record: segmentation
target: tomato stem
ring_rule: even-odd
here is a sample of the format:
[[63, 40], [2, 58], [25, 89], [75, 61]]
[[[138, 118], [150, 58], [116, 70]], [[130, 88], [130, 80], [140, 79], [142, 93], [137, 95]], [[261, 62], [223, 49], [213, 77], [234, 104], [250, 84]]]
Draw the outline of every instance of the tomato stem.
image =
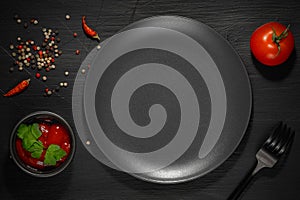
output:
[[277, 56], [278, 56], [281, 50], [280, 44], [281, 40], [287, 37], [288, 36], [288, 32], [290, 27], [290, 23], [283, 32], [278, 36], [277, 35], [275, 30], [273, 26], [272, 28], [273, 32], [272, 37], [273, 42], [277, 45], [278, 51], [276, 55]]

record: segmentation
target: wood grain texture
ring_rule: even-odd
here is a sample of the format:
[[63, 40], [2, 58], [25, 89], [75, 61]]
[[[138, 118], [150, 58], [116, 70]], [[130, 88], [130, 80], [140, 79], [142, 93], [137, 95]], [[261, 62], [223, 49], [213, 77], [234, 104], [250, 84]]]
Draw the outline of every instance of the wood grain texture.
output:
[[[84, 199], [88, 200], [101, 199], [190, 199], [225, 200], [254, 162], [254, 156], [259, 146], [268, 134], [271, 126], [279, 120], [283, 120], [300, 132], [300, 66], [299, 57], [300, 35], [300, 2], [295, 0], [288, 0], [274, 3], [274, 0], [262, 1], [257, 0], [241, 2], [237, 0], [219, 1], [168, 0], [164, 1], [152, 0], [100, 1], [93, 0], [87, 1], [78, 0], [70, 1], [21, 1], [12, 0], [0, 2], [0, 48], [0, 88], [2, 93], [21, 79], [34, 76], [34, 71], [9, 73], [8, 69], [12, 62], [12, 58], [7, 54], [9, 42], [16, 40], [19, 35], [25, 38], [41, 38], [40, 28], [44, 26], [59, 29], [62, 40], [61, 46], [64, 53], [61, 58], [57, 59], [57, 69], [49, 74], [49, 81], [43, 82], [33, 79], [31, 87], [25, 92], [14, 98], [8, 99], [0, 97], [1, 122], [0, 147], [0, 199]], [[140, 181], [126, 174], [107, 168], [94, 159], [85, 149], [77, 136], [77, 150], [74, 160], [71, 165], [64, 173], [49, 179], [38, 179], [30, 177], [19, 170], [9, 158], [8, 144], [11, 130], [20, 118], [34, 111], [41, 110], [49, 110], [60, 114], [75, 128], [73, 123], [71, 105], [72, 85], [79, 66], [87, 54], [97, 43], [85, 37], [82, 33], [80, 19], [82, 15], [86, 15], [89, 23], [100, 32], [100, 36], [103, 40], [108, 38], [133, 21], [157, 15], [180, 15], [198, 20], [212, 27], [231, 43], [244, 62], [249, 75], [253, 91], [253, 110], [251, 120], [246, 134], [238, 148], [228, 160], [214, 171], [201, 178], [187, 183], [176, 185], [157, 185]], [[252, 183], [243, 196], [243, 200], [262, 200], [266, 199], [279, 200], [285, 199], [292, 200], [300, 199], [299, 187], [300, 183], [300, 163], [299, 159], [300, 149], [300, 136], [296, 134], [294, 144], [289, 155], [273, 169], [263, 171]], [[253, 31], [260, 25], [269, 21], [278, 21], [284, 24], [291, 24], [291, 29], [295, 38], [295, 51], [290, 59], [285, 65], [275, 68], [267, 68], [260, 65], [252, 58], [249, 47], [249, 39]], [[42, 96], [43, 88], [54, 86], [62, 80], [67, 80], [70, 86], [64, 89], [48, 98]], [[13, 21], [13, 13], [18, 13], [25, 21], [33, 17], [39, 18], [39, 26], [32, 26], [27, 30]], [[70, 22], [64, 19], [66, 12], [72, 16]], [[64, 77], [63, 72], [68, 69], [71, 75]], [[78, 38], [72, 38], [72, 32], [78, 32]], [[73, 53], [80, 48], [81, 54], [77, 56]]]

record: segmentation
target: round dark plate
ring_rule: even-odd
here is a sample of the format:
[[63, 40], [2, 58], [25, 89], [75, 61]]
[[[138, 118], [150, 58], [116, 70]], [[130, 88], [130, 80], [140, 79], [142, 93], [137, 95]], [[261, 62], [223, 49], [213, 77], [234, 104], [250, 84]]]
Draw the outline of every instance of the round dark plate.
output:
[[226, 40], [209, 27], [197, 21], [181, 17], [168, 16], [150, 18], [133, 23], [101, 44], [102, 48], [98, 51], [94, 49], [86, 59], [81, 67], [86, 66], [87, 60], [91, 65], [87, 76], [80, 80], [80, 75], [76, 78], [74, 89], [79, 88], [80, 93], [73, 92], [73, 113], [77, 130], [82, 141], [93, 156], [103, 163], [111, 167], [131, 174], [144, 180], [160, 183], [176, 183], [190, 180], [203, 175], [214, 169], [226, 160], [238, 145], [244, 134], [250, 117], [251, 107], [251, 89], [246, 70], [238, 55]]

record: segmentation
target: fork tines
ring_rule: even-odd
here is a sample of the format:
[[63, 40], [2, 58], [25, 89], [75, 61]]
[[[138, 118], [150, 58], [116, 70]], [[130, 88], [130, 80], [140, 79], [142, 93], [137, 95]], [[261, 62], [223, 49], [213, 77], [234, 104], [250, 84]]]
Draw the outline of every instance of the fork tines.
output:
[[277, 157], [282, 155], [286, 150], [293, 139], [294, 135], [295, 135], [295, 131], [293, 130], [284, 123], [283, 122], [279, 122], [279, 124], [274, 127], [273, 134], [272, 133], [264, 144], [263, 147], [267, 150], [273, 154], [271, 155], [277, 156]]

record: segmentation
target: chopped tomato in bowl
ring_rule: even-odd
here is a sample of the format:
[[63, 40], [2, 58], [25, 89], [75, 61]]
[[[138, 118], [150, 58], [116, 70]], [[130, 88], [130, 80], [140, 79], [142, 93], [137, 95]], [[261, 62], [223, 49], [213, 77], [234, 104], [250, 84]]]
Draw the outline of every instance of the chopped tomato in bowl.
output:
[[46, 111], [39, 111], [31, 114], [22, 119], [15, 127], [12, 133], [10, 143], [10, 150], [12, 158], [17, 165], [24, 171], [31, 175], [38, 177], [48, 177], [53, 176], [63, 171], [71, 162], [75, 152], [75, 137], [71, 128], [67, 122], [60, 116], [54, 113]]

